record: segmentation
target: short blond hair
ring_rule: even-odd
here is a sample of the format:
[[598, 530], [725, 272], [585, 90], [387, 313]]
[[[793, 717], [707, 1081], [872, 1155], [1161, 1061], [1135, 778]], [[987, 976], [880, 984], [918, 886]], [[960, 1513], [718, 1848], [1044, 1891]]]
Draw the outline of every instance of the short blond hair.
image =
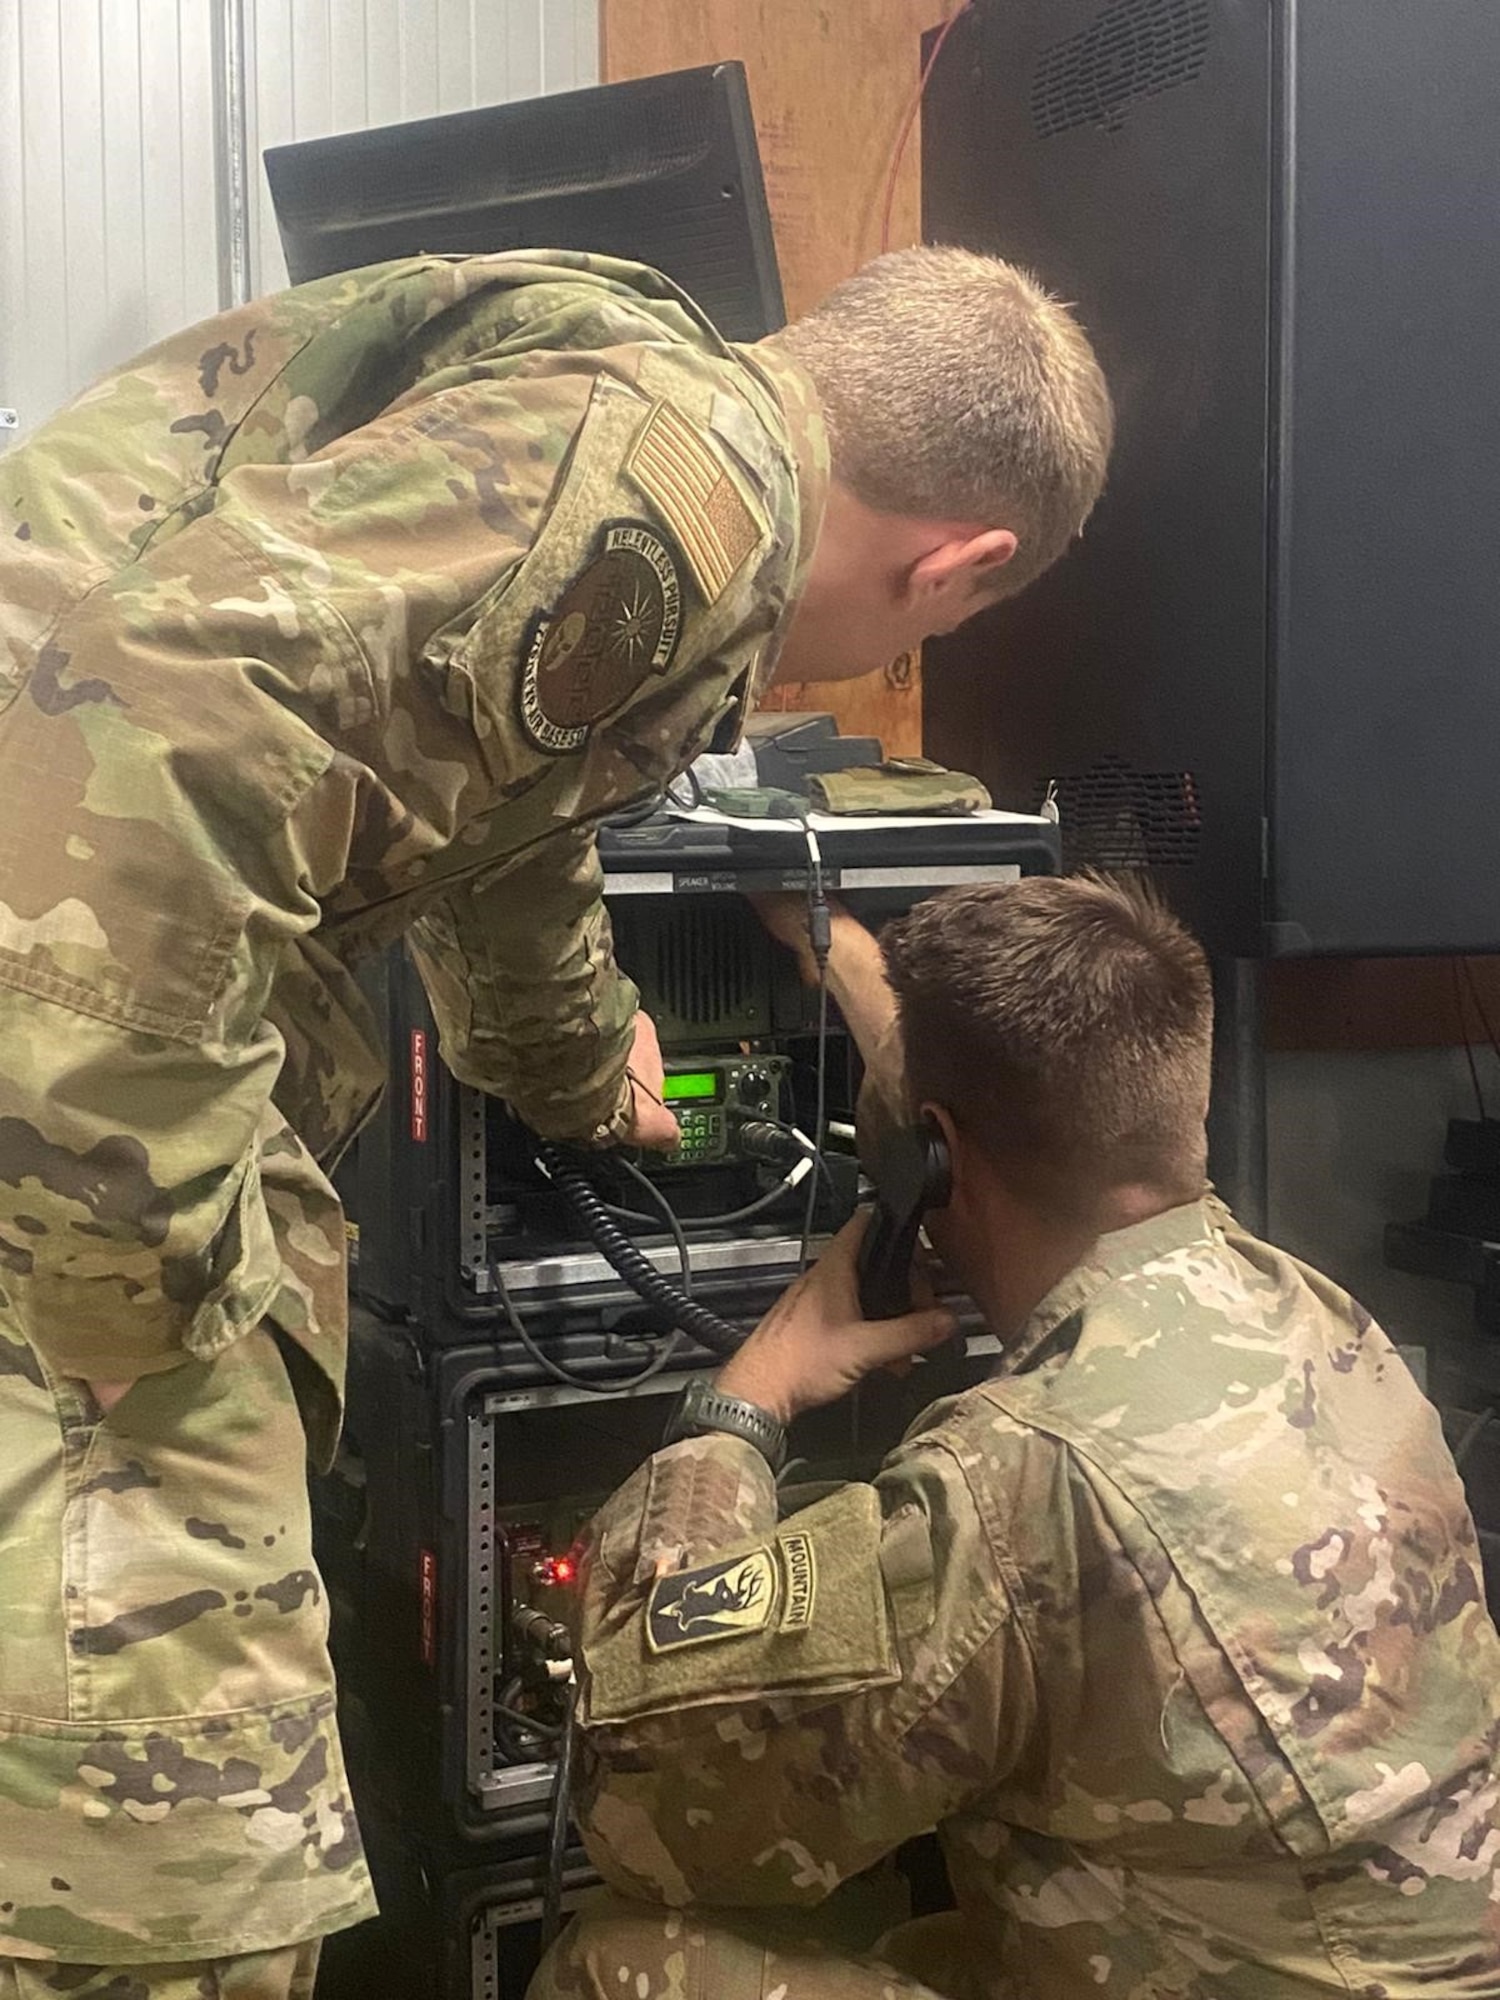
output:
[[915, 1107], [928, 1101], [942, 1106], [1016, 1191], [1057, 1213], [1087, 1217], [1110, 1188], [1142, 1183], [1183, 1201], [1203, 1192], [1213, 1009], [1209, 968], [1199, 943], [1148, 887], [1136, 880], [1083, 875], [954, 889], [926, 901], [885, 931], [883, 942], [900, 1013], [908, 1091]]
[[1102, 490], [1114, 432], [1108, 386], [1087, 338], [1068, 310], [1026, 272], [994, 258], [950, 246], [894, 251], [871, 262], [774, 339], [811, 377], [828, 422], [835, 475], [865, 504], [882, 512], [1011, 528], [1021, 546], [1002, 574], [1000, 594], [1013, 594], [1057, 560], [1079, 533]]

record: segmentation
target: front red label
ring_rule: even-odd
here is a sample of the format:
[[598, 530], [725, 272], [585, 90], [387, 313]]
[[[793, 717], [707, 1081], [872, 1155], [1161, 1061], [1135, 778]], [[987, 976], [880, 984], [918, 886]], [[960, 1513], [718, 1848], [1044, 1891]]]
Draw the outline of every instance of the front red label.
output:
[[412, 1029], [410, 1037], [410, 1133], [413, 1142], [426, 1143], [428, 1135], [428, 1069], [427, 1036], [424, 1029]]
[[420, 1655], [424, 1665], [433, 1666], [436, 1656], [436, 1623], [437, 1607], [435, 1554], [430, 1550], [422, 1549], [419, 1560], [420, 1596]]

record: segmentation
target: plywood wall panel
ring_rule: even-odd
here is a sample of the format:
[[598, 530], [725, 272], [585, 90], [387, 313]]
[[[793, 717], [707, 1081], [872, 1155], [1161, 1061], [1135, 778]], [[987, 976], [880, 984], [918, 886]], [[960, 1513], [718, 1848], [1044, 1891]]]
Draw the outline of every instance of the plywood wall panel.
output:
[[[880, 249], [883, 196], [900, 126], [920, 74], [920, 35], [944, 17], [944, 0], [841, 0], [821, 6], [805, 0], [697, 0], [690, 6], [654, 0], [600, 0], [601, 75], [609, 81], [734, 58], [745, 63], [788, 306], [794, 317]], [[921, 747], [920, 673], [914, 662], [902, 662], [880, 675], [838, 687], [810, 684], [773, 693], [772, 705], [833, 710], [847, 731], [879, 735], [891, 751], [910, 753]], [[891, 236], [893, 247], [919, 238], [918, 135], [913, 132], [895, 191]]]

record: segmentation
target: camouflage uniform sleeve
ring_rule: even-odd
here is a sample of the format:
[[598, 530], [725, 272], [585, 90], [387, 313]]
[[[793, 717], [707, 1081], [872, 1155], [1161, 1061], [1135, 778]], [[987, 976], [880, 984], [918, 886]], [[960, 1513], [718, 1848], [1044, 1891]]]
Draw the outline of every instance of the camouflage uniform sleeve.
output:
[[206, 519], [176, 514], [136, 558], [63, 611], [0, 692], [0, 757], [9, 776], [0, 809], [0, 1028], [8, 1053], [0, 1083], [0, 1306], [49, 1367], [61, 1375], [126, 1379], [215, 1355], [269, 1309], [284, 1276], [262, 1185], [259, 1146], [285, 1047], [267, 1012], [283, 955], [346, 891], [352, 859], [386, 869], [438, 852], [495, 794], [473, 715], [444, 693], [466, 676], [450, 663], [476, 612], [520, 567], [592, 388], [571, 380], [497, 401], [509, 415], [514, 466], [503, 496], [487, 496], [499, 436], [444, 433], [441, 410], [369, 426], [305, 465], [245, 465], [224, 474]]
[[601, 897], [602, 871], [591, 826], [566, 828], [492, 876], [460, 887], [428, 912], [408, 937], [439, 1026], [442, 1056], [461, 1082], [506, 1098], [524, 1122], [547, 1137], [587, 1141], [629, 1101], [625, 1072], [639, 997], [635, 985], [614, 966], [610, 920]]
[[778, 1523], [770, 1473], [747, 1445], [724, 1437], [685, 1442], [655, 1456], [606, 1507], [591, 1532], [581, 1614], [583, 1753], [578, 1815], [595, 1866], [621, 1892], [677, 1905], [693, 1901], [747, 1906], [814, 1903], [901, 1844], [987, 1793], [1023, 1756], [1036, 1707], [1031, 1657], [1012, 1590], [959, 1458], [934, 1432], [901, 1449], [874, 1484], [845, 1485]]
[[348, 797], [329, 742], [292, 703], [265, 698], [265, 685], [323, 684], [332, 702], [363, 683], [355, 648], [311, 592], [297, 599], [211, 521], [197, 522], [103, 583], [59, 619], [0, 709], [0, 757], [8, 776], [0, 813], [0, 1038], [0, 1288], [5, 1316], [56, 1374], [122, 1380], [216, 1355], [269, 1309], [283, 1269], [261, 1184], [260, 1149], [284, 1048], [266, 1007], [286, 943], [310, 930], [347, 854]]
[[[764, 514], [735, 485], [711, 522], [672, 482], [685, 465], [712, 500], [704, 440], [685, 436], [646, 394], [573, 357], [546, 356], [514, 380], [463, 380], [353, 432], [302, 464], [230, 464], [203, 519], [186, 509], [137, 558], [63, 615], [0, 693], [0, 749], [9, 788], [0, 806], [0, 1031], [10, 1052], [0, 1087], [0, 1305], [59, 1373], [122, 1379], [214, 1354], [267, 1311], [282, 1276], [259, 1176], [257, 1137], [284, 1053], [266, 1008], [289, 941], [397, 891], [437, 889], [429, 870], [488, 829], [497, 863], [544, 842], [566, 876], [584, 827], [634, 799], [704, 739], [740, 666], [749, 585], [773, 556]], [[575, 878], [580, 950], [603, 951], [602, 921]], [[555, 1023], [536, 1089], [544, 1097], [565, 1032]], [[600, 663], [596, 648], [619, 633], [624, 650]]]
[[[616, 966], [594, 833], [604, 817], [655, 796], [749, 700], [755, 659], [777, 617], [790, 560], [767, 510], [788, 508], [787, 490], [756, 486], [708, 434], [666, 402], [607, 378], [596, 387], [551, 511], [515, 578], [482, 607], [458, 655], [482, 700], [487, 759], [515, 794], [493, 814], [493, 830], [513, 851], [425, 908], [412, 943], [442, 1034], [444, 1057], [461, 1080], [507, 1098], [526, 1122], [551, 1138], [590, 1139], [626, 1106], [624, 1073], [638, 993]], [[654, 389], [695, 388], [662, 365], [650, 371]]]

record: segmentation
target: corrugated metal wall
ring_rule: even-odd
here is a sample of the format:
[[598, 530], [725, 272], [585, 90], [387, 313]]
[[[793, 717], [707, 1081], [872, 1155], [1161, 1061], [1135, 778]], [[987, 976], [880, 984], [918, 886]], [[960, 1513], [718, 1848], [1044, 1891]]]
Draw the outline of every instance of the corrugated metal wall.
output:
[[[272, 145], [587, 85], [598, 76], [597, 0], [256, 0], [249, 10], [250, 144], [253, 155]], [[263, 175], [257, 164], [253, 187], [253, 272], [257, 290], [273, 289], [285, 282], [285, 270]]]
[[[213, 20], [219, 0], [0, 0], [0, 406], [18, 410], [19, 429], [0, 432], [0, 447], [24, 435], [91, 378], [160, 336], [217, 309]], [[597, 0], [247, 0], [253, 281], [263, 291], [286, 281], [257, 154], [268, 144], [587, 84], [597, 79]]]
[[18, 410], [22, 436], [90, 378], [175, 326], [215, 310], [217, 303], [214, 234], [212, 20], [210, 0], [0, 0], [0, 403]]

